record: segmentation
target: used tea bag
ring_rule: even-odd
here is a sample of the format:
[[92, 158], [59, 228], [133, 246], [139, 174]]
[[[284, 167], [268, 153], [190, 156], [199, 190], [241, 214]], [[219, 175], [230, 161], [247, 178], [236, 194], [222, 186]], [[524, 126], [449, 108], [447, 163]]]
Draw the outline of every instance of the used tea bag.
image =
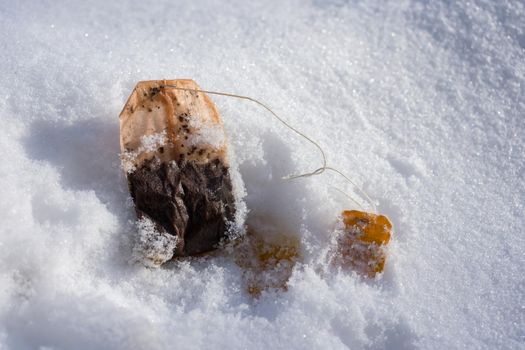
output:
[[201, 92], [177, 89], [173, 88], [200, 89], [193, 80], [158, 80], [138, 82], [120, 115], [120, 139], [123, 167], [126, 172], [129, 187], [139, 221], [150, 220], [162, 241], [166, 243], [166, 235], [175, 236], [175, 245], [164, 244], [174, 250], [172, 254], [165, 254], [160, 257], [148, 257], [159, 264], [174, 256], [186, 256], [198, 254], [212, 250], [233, 235], [236, 207], [227, 155], [227, 144], [221, 118], [215, 106], [208, 96]]

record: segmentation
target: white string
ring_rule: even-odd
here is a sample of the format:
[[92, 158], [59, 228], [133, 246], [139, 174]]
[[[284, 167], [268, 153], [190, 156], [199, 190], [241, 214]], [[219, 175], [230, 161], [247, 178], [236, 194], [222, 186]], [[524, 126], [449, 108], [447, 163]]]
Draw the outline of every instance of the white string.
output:
[[364, 210], [364, 208], [362, 204], [357, 201], [345, 192], [342, 190], [336, 187], [330, 186], [330, 187], [344, 195], [346, 197], [362, 209]]
[[[340, 171], [334, 168], [328, 166], [324, 169], [333, 171], [340, 175], [356, 188], [360, 191], [360, 192], [365, 198], [372, 208], [374, 212], [377, 212], [375, 204], [373, 201], [365, 191], [359, 186], [353, 182], [350, 178]], [[352, 199], [352, 200], [356, 201], [353, 199]]]
[[[308, 177], [321, 174], [326, 170], [330, 170], [340, 175], [361, 192], [375, 213], [377, 211], [374, 203], [367, 193], [356, 184], [350, 178], [340, 171], [327, 165], [326, 154], [318, 143], [303, 133], [292, 126], [279, 116], [269, 107], [256, 99], [246, 96], [236, 94], [190, 88], [184, 88], [173, 85], [167, 84], [163, 86], [172, 88], [177, 90], [198, 92], [222, 96], [230, 97], [252, 101], [265, 109], [269, 112], [279, 121], [284, 125], [314, 145], [321, 153], [323, 166], [311, 172], [302, 174], [285, 176], [283, 179], [288, 180], [299, 178]], [[344, 194], [355, 203], [362, 208], [362, 205], [346, 193], [336, 188], [339, 191]]]
[[184, 88], [178, 87], [174, 85], [164, 85], [178, 90], [198, 92], [224, 96], [231, 97], [248, 100], [253, 102], [261, 106], [268, 111], [278, 120], [288, 128], [296, 133], [310, 142], [320, 151], [322, 158], [323, 166], [310, 173], [303, 174], [299, 175], [291, 175], [286, 178], [290, 179], [301, 177], [306, 177], [319, 174], [323, 172], [327, 165], [325, 153], [319, 144], [309, 137], [289, 124], [275, 113], [273, 110], [263, 103], [253, 98], [246, 96], [228, 93], [188, 88]]

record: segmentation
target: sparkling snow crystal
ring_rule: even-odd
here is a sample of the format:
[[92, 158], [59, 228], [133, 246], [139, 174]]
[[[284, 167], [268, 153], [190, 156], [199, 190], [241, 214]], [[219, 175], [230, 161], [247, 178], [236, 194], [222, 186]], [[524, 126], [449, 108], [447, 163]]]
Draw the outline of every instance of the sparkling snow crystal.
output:
[[173, 252], [177, 245], [178, 238], [165, 232], [161, 233], [157, 231], [153, 222], [145, 217], [137, 221], [138, 235], [138, 239], [133, 250], [134, 260], [140, 262], [149, 267], [157, 267], [169, 260], [173, 257]]

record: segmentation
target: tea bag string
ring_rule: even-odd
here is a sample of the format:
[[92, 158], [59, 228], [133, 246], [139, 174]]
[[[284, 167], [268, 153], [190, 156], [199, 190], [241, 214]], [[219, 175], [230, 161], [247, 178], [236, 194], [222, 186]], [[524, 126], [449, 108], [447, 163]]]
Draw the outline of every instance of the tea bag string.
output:
[[[251, 101], [262, 107], [269, 112], [279, 121], [285, 126], [311, 143], [320, 151], [322, 158], [322, 166], [314, 171], [307, 173], [287, 176], [283, 179], [289, 180], [298, 178], [309, 177], [322, 174], [326, 170], [332, 171], [340, 175], [356, 188], [362, 194], [373, 209], [374, 213], [377, 210], [374, 203], [367, 193], [351, 180], [350, 178], [340, 171], [332, 167], [328, 166], [325, 153], [321, 146], [315, 141], [297, 129], [292, 126], [265, 104], [258, 100], [247, 96], [230, 93], [221, 92], [190, 88], [184, 88], [173, 85], [167, 84], [163, 86], [183, 91], [190, 91], [198, 93], [204, 93], [240, 99]], [[347, 194], [340, 190], [337, 190], [343, 193], [353, 201], [362, 207], [357, 201]]]
[[178, 87], [174, 85], [164, 85], [164, 86], [179, 90], [188, 91], [199, 92], [223, 96], [230, 97], [252, 101], [262, 107], [273, 115], [274, 117], [288, 128], [307, 140], [315, 146], [321, 153], [323, 166], [317, 169], [312, 172], [298, 175], [290, 175], [284, 178], [287, 179], [292, 179], [302, 177], [309, 177], [315, 175], [321, 174], [326, 169], [327, 165], [326, 157], [324, 152], [320, 145], [312, 139], [303, 133], [292, 126], [287, 122], [276, 114], [273, 110], [263, 103], [253, 98], [246, 96], [228, 93], [212, 91], [197, 89], [188, 88], [184, 88]]

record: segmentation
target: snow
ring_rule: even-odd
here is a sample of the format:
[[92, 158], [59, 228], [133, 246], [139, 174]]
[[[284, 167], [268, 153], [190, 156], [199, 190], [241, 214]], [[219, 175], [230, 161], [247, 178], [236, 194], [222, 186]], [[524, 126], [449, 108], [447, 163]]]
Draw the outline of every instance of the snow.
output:
[[206, 125], [201, 121], [201, 117], [197, 116], [189, 116], [189, 126], [195, 131], [189, 135], [189, 139], [187, 140], [187, 144], [191, 146], [202, 147], [210, 147], [213, 149], [220, 149], [225, 145], [226, 141], [226, 136], [224, 133], [224, 128], [220, 125]]
[[[202, 0], [189, 2], [34, 1], [1, 1], [0, 117], [2, 122], [0, 180], [0, 349], [165, 349], [169, 348], [288, 349], [525, 348], [525, 234], [525, 5], [519, 1], [412, 1], [371, 3], [351, 0], [271, 1], [259, 2]], [[299, 237], [302, 260], [294, 268], [286, 290], [264, 290], [258, 299], [247, 293], [242, 269], [228, 251], [209, 256], [170, 263], [157, 270], [129, 263], [138, 231], [119, 156], [118, 114], [138, 80], [192, 78], [204, 89], [244, 94], [265, 102], [292, 124], [321, 144], [331, 165], [345, 172], [378, 203], [378, 211], [390, 217], [395, 227], [384, 274], [372, 281], [325, 264], [338, 216], [343, 209], [357, 209], [336, 187], [360, 199], [359, 193], [334, 174], [284, 181], [282, 176], [314, 170], [320, 166], [319, 151], [251, 103], [212, 95], [222, 115], [235, 160], [246, 187], [247, 224], [265, 233]]]
[[164, 130], [164, 132], [156, 134], [148, 135], [143, 135], [140, 140], [141, 143], [138, 149], [139, 152], [153, 152], [157, 150], [159, 146], [165, 145], [166, 141], [166, 133]]
[[135, 240], [133, 251], [133, 259], [130, 259], [130, 262], [134, 262], [141, 263], [148, 267], [157, 267], [173, 258], [174, 251], [178, 243], [178, 237], [163, 232], [159, 232], [155, 227], [155, 223], [146, 217], [137, 220], [137, 226], [138, 236]]
[[165, 145], [167, 141], [166, 132], [165, 132], [148, 135], [141, 136], [139, 144], [136, 150], [130, 151], [125, 151], [121, 153], [121, 158], [122, 166], [123, 170], [127, 173], [131, 173], [137, 169], [135, 165], [138, 157], [144, 153], [157, 151], [156, 150], [160, 147]]

